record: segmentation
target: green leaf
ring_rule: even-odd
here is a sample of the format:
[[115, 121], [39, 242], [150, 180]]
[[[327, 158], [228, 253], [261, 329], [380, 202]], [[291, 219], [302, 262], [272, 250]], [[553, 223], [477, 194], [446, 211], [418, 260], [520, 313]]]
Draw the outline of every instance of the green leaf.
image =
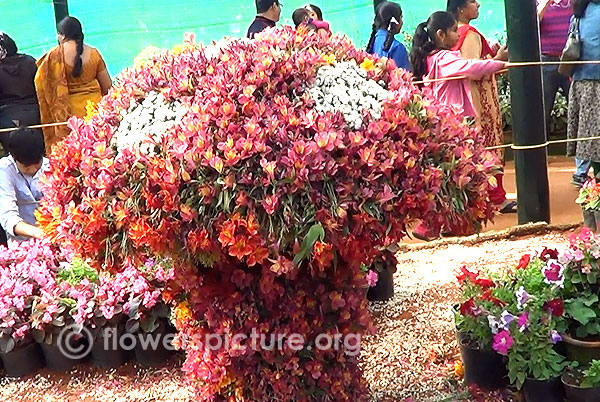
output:
[[307, 234], [303, 239], [299, 253], [295, 256], [293, 260], [293, 264], [297, 266], [301, 262], [311, 254], [313, 247], [317, 240], [321, 241], [325, 238], [325, 233], [321, 223], [315, 223], [309, 230]]
[[585, 325], [589, 323], [591, 319], [596, 318], [596, 312], [592, 309], [586, 306], [587, 303], [580, 299], [576, 299], [568, 303], [567, 307], [567, 311], [568, 315], [581, 324]]

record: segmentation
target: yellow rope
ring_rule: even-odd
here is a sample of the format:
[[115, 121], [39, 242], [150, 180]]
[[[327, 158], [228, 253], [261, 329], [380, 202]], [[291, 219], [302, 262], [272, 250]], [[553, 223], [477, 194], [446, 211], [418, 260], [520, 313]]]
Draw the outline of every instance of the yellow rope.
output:
[[[66, 125], [69, 123], [65, 122], [60, 122], [62, 123], [51, 123], [28, 126], [27, 127], [27, 128], [34, 129], [48, 127], [53, 127]], [[0, 133], [11, 132], [18, 129], [20, 127], [14, 127], [12, 128], [4, 128], [0, 129]]]
[[540, 144], [530, 145], [523, 145], [521, 146], [512, 144], [508, 144], [496, 146], [488, 147], [484, 148], [487, 150], [501, 149], [506, 148], [510, 148], [514, 150], [522, 150], [537, 149], [547, 147], [548, 145], [555, 144], [574, 142], [587, 141], [596, 140], [600, 140], [600, 136], [595, 136], [593, 137], [579, 138], [571, 139], [567, 139], [548, 141]]

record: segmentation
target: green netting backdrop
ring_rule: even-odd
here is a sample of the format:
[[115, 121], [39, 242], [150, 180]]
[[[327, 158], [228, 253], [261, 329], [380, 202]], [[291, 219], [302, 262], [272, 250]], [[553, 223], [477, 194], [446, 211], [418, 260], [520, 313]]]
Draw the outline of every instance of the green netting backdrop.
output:
[[[239, 37], [244, 35], [255, 14], [254, 0], [247, 0], [69, 0], [69, 13], [80, 19], [83, 25], [87, 43], [98, 48], [106, 60], [109, 70], [113, 75], [132, 64], [134, 57], [143, 49], [151, 45], [166, 49], [182, 41], [184, 32], [194, 32], [199, 40], [205, 43], [227, 36]], [[28, 53], [37, 58], [56, 44], [56, 36], [52, 0], [0, 0], [0, 29], [13, 37], [22, 52]], [[323, 9], [325, 19], [330, 21], [333, 31], [346, 33], [358, 46], [364, 46], [370, 34], [373, 15], [373, 0], [311, 0]], [[482, 0], [481, 17], [475, 24], [490, 39], [504, 32], [504, 17], [503, 0]], [[431, 12], [445, 8], [446, 0], [422, 0], [418, 1], [400, 1], [404, 14], [404, 31], [412, 33], [416, 25], [427, 18]], [[290, 24], [293, 10], [305, 4], [308, 0], [283, 0], [282, 24]]]

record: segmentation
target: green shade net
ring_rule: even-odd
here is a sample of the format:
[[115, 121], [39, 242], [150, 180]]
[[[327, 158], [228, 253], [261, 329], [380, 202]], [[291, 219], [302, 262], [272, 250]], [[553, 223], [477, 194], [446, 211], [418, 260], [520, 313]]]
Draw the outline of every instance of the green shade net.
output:
[[[147, 46], [167, 48], [182, 42], [184, 33], [193, 31], [199, 40], [206, 44], [226, 36], [243, 37], [255, 14], [254, 0], [119, 0], [69, 0], [69, 14], [80, 19], [83, 25], [86, 43], [99, 49], [108, 65], [109, 71], [113, 75], [132, 65], [134, 57]], [[53, 5], [51, 0], [0, 0], [1, 30], [9, 34], [16, 42], [21, 52], [30, 54], [37, 58], [56, 45], [56, 38]], [[370, 35], [373, 18], [373, 2], [369, 0], [311, 0], [323, 9], [324, 19], [330, 21], [333, 32], [344, 32], [359, 46], [364, 47]], [[504, 32], [504, 17], [503, 0], [482, 1], [480, 18], [474, 23], [491, 42]], [[411, 35], [418, 23], [424, 21], [433, 11], [445, 9], [446, 0], [423, 0], [419, 1], [400, 1], [404, 14], [404, 30]], [[306, 4], [307, 0], [283, 0], [282, 24], [290, 24], [293, 10]]]

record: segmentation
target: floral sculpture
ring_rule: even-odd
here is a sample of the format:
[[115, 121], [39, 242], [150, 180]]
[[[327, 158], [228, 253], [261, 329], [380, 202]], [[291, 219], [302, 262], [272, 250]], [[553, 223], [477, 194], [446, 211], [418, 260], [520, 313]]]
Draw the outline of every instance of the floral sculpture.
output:
[[[411, 221], [418, 219], [475, 230], [493, 214], [487, 198], [488, 180], [498, 161], [481, 147], [476, 132], [466, 126], [454, 111], [435, 102], [410, 83], [412, 76], [384, 58], [380, 60], [354, 48], [347, 38], [287, 29], [266, 31], [255, 40], [231, 40], [205, 49], [191, 40], [124, 73], [117, 84], [86, 120], [71, 120], [72, 135], [54, 148], [39, 219], [48, 237], [109, 270], [118, 271], [124, 263], [139, 266], [149, 257], [166, 256], [175, 260], [175, 277], [163, 297], [173, 303], [180, 345], [188, 354], [183, 368], [198, 387], [199, 400], [244, 400], [357, 401], [369, 398], [352, 341], [327, 348], [314, 347], [321, 334], [345, 340], [374, 331], [365, 299], [367, 283], [360, 265], [372, 262], [380, 249], [403, 238]], [[177, 102], [161, 115], [163, 124], [128, 132], [118, 128], [127, 115], [159, 92], [161, 105]], [[267, 337], [301, 335], [303, 347], [255, 348], [250, 339], [235, 340], [235, 335], [250, 335], [254, 331]], [[203, 339], [207, 333], [234, 340], [227, 346], [211, 349]], [[352, 80], [339, 81], [335, 66], [353, 68]], [[369, 101], [357, 102], [348, 95], [358, 93]], [[334, 78], [321, 71], [327, 67]], [[122, 135], [135, 136], [124, 142]]]

